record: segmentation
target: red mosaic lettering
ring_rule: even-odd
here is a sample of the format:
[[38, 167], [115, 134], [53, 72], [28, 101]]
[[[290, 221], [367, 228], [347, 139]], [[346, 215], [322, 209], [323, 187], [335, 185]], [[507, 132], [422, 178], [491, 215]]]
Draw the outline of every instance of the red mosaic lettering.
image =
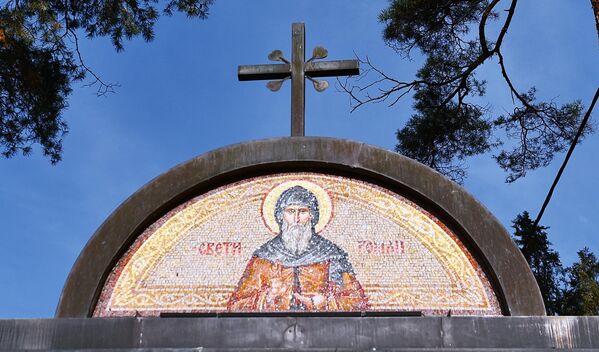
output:
[[213, 246], [214, 248], [214, 243], [210, 242], [208, 244], [207, 242], [207, 247], [206, 254], [209, 255], [213, 255], [214, 253]]
[[242, 247], [241, 246], [241, 242], [235, 242], [237, 243], [233, 243], [233, 253], [241, 255], [241, 251]]
[[198, 246], [196, 247], [200, 255], [217, 256], [240, 255], [242, 246], [241, 242], [203, 242]]
[[391, 240], [387, 241], [379, 242], [368, 240], [358, 240], [358, 248], [360, 252], [369, 254], [384, 255], [391, 255], [404, 254], [405, 250], [404, 242], [396, 240], [394, 241]]

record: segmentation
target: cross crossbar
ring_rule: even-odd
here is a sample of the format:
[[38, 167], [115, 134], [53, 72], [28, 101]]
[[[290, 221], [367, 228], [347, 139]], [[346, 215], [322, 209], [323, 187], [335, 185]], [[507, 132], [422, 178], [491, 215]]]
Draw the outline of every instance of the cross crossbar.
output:
[[[323, 77], [346, 76], [355, 75], [359, 74], [359, 65], [357, 60], [336, 60], [338, 61], [314, 62], [305, 63], [304, 70], [306, 75], [315, 78]], [[261, 65], [240, 65], [238, 68], [238, 81], [244, 81], [278, 79], [282, 79], [291, 76], [291, 64], [263, 64]]]

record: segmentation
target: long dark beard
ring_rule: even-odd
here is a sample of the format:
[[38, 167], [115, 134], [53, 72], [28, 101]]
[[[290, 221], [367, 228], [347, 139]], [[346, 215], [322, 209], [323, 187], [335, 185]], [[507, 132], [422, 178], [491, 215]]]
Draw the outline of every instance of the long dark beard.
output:
[[281, 237], [284, 245], [286, 249], [290, 251], [296, 255], [303, 253], [307, 248], [310, 240], [312, 236], [312, 230], [310, 221], [304, 225], [298, 224], [290, 225], [283, 221]]

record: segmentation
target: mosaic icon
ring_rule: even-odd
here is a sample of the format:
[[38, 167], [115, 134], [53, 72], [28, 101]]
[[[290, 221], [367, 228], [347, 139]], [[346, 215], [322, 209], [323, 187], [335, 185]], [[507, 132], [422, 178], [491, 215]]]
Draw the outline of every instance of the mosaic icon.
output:
[[[350, 263], [346, 252], [329, 240], [319, 235], [315, 229], [322, 229], [331, 217], [330, 198], [322, 188], [310, 182], [302, 182], [303, 186], [297, 185], [284, 189], [291, 183], [298, 183], [291, 181], [275, 187], [265, 198], [262, 214], [270, 229], [273, 217], [279, 229], [278, 235], [261, 246], [254, 252], [240, 280], [227, 305], [228, 311], [363, 311], [367, 309], [367, 299]], [[274, 196], [278, 197], [273, 209], [270, 205]], [[320, 204], [327, 204], [322, 215]]]
[[188, 200], [173, 208], [144, 230], [117, 262], [105, 281], [92, 316], [157, 316], [163, 313], [262, 312], [417, 311], [427, 315], [497, 315], [502, 315], [498, 299], [485, 272], [456, 234], [435, 216], [403, 196], [375, 184], [342, 176], [305, 172], [296, 172], [259, 176], [222, 186]]

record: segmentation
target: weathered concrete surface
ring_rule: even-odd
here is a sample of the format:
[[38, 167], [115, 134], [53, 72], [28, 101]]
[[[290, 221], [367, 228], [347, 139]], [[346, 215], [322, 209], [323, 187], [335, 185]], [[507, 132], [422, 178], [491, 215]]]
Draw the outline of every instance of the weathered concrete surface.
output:
[[128, 247], [147, 226], [181, 202], [221, 185], [257, 175], [294, 171], [313, 171], [364, 179], [402, 194], [434, 214], [452, 228], [485, 269], [501, 303], [505, 315], [521, 316], [546, 314], [537, 284], [525, 260], [505, 229], [493, 215], [462, 188], [428, 167], [393, 152], [353, 141], [314, 137], [292, 137], [249, 142], [226, 147], [201, 155], [170, 170], [151, 181], [122, 203], [107, 219], [88, 242], [73, 267], [65, 284], [56, 313], [57, 317], [89, 317], [108, 273]]
[[58, 350], [185, 349], [244, 350], [284, 350], [288, 349], [332, 351], [337, 350], [451, 350], [529, 350], [578, 349], [599, 350], [599, 317], [361, 317], [315, 317], [215, 318], [72, 318], [13, 320], [0, 320], [0, 350]]

